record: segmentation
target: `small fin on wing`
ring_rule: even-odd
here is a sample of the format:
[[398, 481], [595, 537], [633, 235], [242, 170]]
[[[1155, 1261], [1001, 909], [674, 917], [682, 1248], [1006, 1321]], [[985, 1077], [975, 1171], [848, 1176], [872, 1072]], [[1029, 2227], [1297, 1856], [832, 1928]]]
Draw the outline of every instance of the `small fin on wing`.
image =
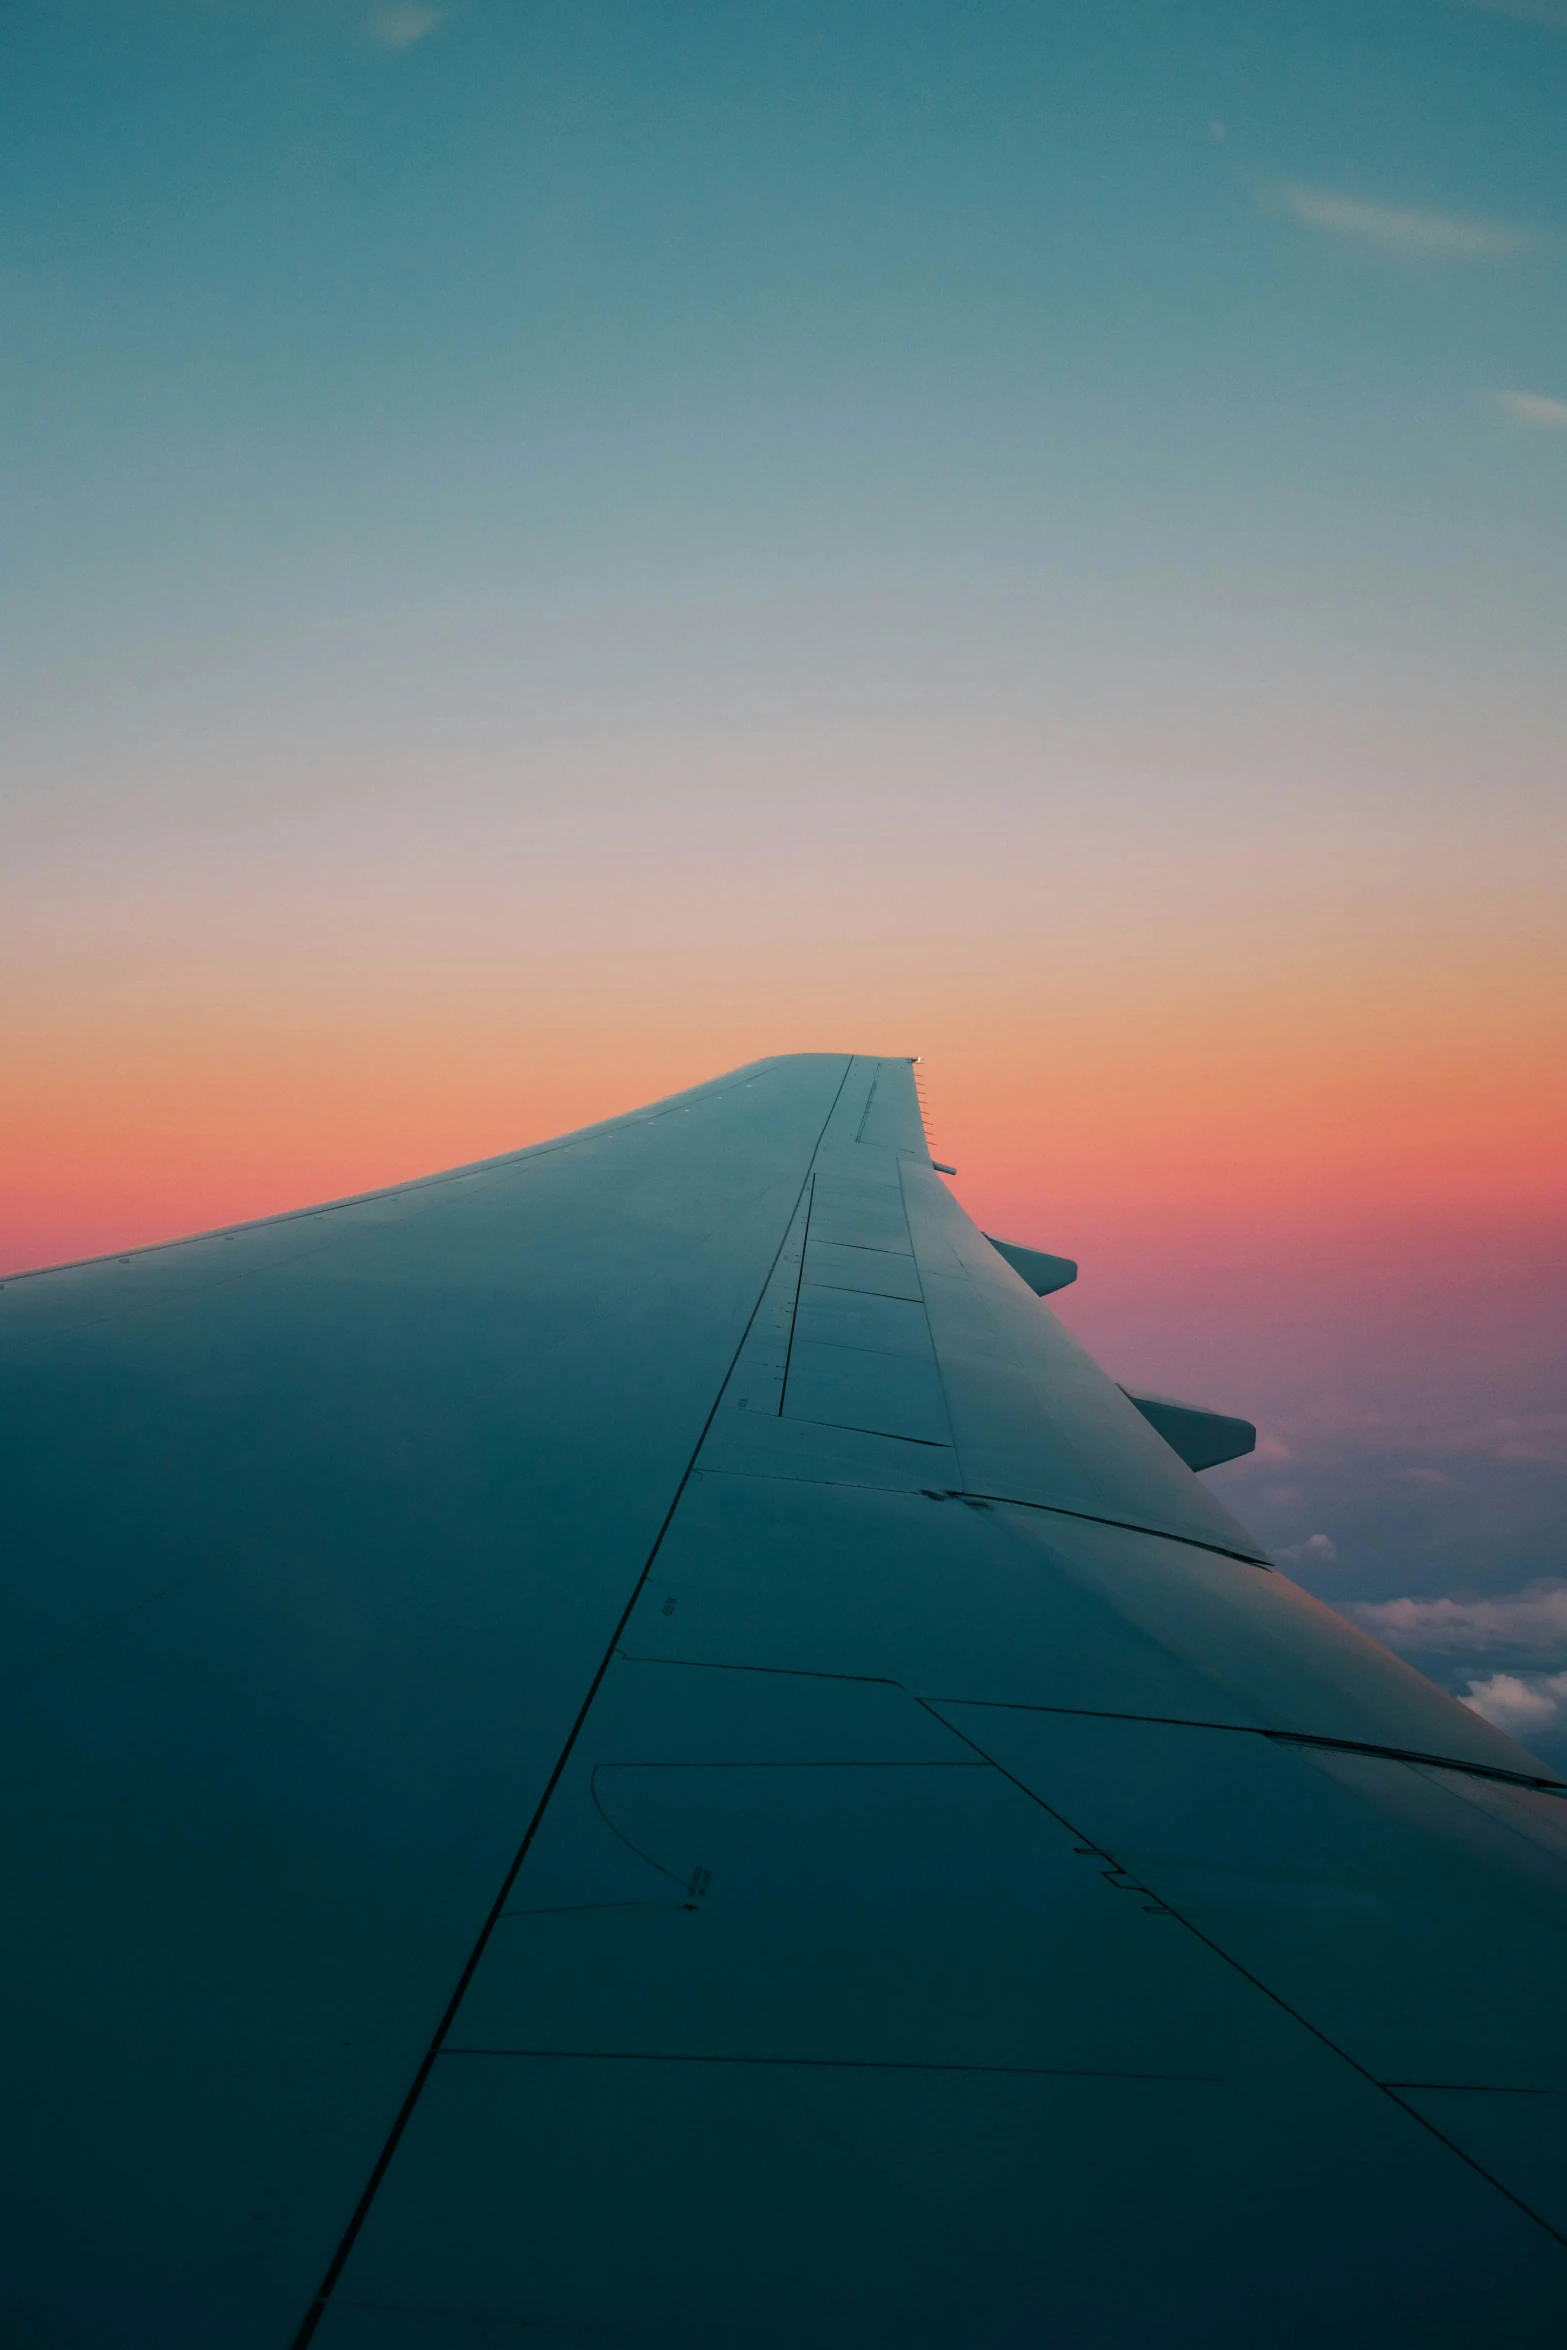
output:
[[1250, 1421], [1161, 1397], [1121, 1390], [1156, 1431], [1193, 1470], [1204, 1470], [1254, 1451], [1258, 1432]]
[[1044, 1297], [1071, 1284], [1077, 1277], [1078, 1267], [1075, 1261], [1006, 1241], [987, 1234], [989, 1242], [1038, 1296]]

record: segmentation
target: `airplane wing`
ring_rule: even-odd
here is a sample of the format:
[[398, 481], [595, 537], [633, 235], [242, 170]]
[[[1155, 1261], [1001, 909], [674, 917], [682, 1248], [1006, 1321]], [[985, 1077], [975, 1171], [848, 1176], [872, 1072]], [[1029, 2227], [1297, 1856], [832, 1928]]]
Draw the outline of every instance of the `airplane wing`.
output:
[[857, 2350], [926, 2345], [1560, 2345], [1567, 2323], [1567, 1806], [1552, 1772], [1277, 1574], [1180, 1455], [1202, 1436], [1125, 1396], [1039, 1302], [1052, 1258], [1020, 1270], [970, 1222], [930, 1164], [907, 1060], [823, 1055], [771, 1060], [563, 1140], [360, 1199], [0, 1286], [5, 1951], [0, 2341], [66, 2350], [466, 2350], [493, 2342]]

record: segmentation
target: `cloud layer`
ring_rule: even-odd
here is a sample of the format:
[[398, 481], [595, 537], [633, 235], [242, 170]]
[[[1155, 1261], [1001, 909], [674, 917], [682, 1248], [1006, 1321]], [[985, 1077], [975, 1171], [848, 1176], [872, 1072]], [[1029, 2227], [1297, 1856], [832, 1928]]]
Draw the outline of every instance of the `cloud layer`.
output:
[[1507, 1733], [1528, 1742], [1554, 1739], [1567, 1729], [1567, 1671], [1560, 1669], [1567, 1656], [1567, 1581], [1551, 1577], [1495, 1599], [1403, 1598], [1379, 1603], [1347, 1603], [1341, 1611], [1388, 1645], [1420, 1656], [1456, 1656], [1466, 1663], [1503, 1652], [1508, 1662], [1488, 1673], [1476, 1671], [1462, 1687], [1455, 1679], [1448, 1682], [1462, 1704]]
[[1469, 1600], [1403, 1597], [1380, 1603], [1347, 1603], [1342, 1611], [1387, 1645], [1419, 1651], [1480, 1654], [1502, 1651], [1544, 1654], [1567, 1653], [1567, 1581], [1541, 1580], [1515, 1593], [1494, 1599]]
[[1306, 183], [1284, 182], [1270, 190], [1271, 201], [1305, 224], [1372, 245], [1399, 258], [1464, 260], [1510, 255], [1528, 242], [1526, 232], [1511, 224], [1474, 216], [1383, 204]]

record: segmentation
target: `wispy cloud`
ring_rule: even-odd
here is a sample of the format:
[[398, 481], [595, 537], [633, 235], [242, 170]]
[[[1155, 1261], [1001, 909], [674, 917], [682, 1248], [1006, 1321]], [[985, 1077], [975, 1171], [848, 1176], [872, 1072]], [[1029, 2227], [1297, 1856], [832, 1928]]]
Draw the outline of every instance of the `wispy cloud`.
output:
[[1484, 1679], [1471, 1680], [1459, 1702], [1504, 1731], [1522, 1736], [1534, 1735], [1567, 1721], [1567, 1672], [1546, 1676], [1498, 1672]]
[[1468, 5], [1484, 12], [1499, 15], [1521, 22], [1567, 31], [1567, 0], [1468, 0]]
[[1444, 1598], [1401, 1598], [1379, 1603], [1345, 1603], [1342, 1611], [1388, 1645], [1422, 1651], [1481, 1654], [1503, 1650], [1527, 1654], [1567, 1654], [1567, 1581], [1541, 1580], [1509, 1596], [1473, 1601]]
[[1330, 1400], [1300, 1413], [1284, 1439], [1295, 1457], [1305, 1459], [1373, 1457], [1407, 1449], [1449, 1460], [1547, 1464], [1567, 1463], [1567, 1413], [1555, 1411], [1477, 1416], [1461, 1410], [1351, 1409]]
[[418, 4], [418, 0], [400, 0], [400, 4], [381, 9], [370, 20], [369, 29], [372, 37], [386, 46], [399, 50], [409, 48], [435, 31], [443, 20], [444, 9]]
[[1542, 394], [1511, 390], [1497, 390], [1494, 395], [1497, 406], [1513, 420], [1538, 429], [1567, 429], [1567, 401]]
[[1528, 243], [1526, 231], [1504, 222], [1467, 215], [1389, 205], [1343, 194], [1307, 183], [1282, 182], [1267, 191], [1267, 199], [1307, 225], [1374, 246], [1399, 258], [1464, 260], [1510, 255]]

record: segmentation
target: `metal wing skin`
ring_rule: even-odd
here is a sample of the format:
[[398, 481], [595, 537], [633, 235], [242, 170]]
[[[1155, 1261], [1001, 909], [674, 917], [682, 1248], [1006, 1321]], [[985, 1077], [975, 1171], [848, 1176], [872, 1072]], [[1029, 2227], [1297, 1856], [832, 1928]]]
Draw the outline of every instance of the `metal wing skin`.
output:
[[4, 1935], [0, 2341], [56, 2350], [463, 2350], [511, 2340], [695, 2350], [1070, 2346], [1559, 2346], [1567, 2329], [1567, 1810], [1549, 1770], [1278, 1575], [1145, 1413], [1090, 1361], [932, 1170], [907, 1060], [821, 1054], [766, 1061], [584, 1134], [367, 1198], [0, 1286]]

